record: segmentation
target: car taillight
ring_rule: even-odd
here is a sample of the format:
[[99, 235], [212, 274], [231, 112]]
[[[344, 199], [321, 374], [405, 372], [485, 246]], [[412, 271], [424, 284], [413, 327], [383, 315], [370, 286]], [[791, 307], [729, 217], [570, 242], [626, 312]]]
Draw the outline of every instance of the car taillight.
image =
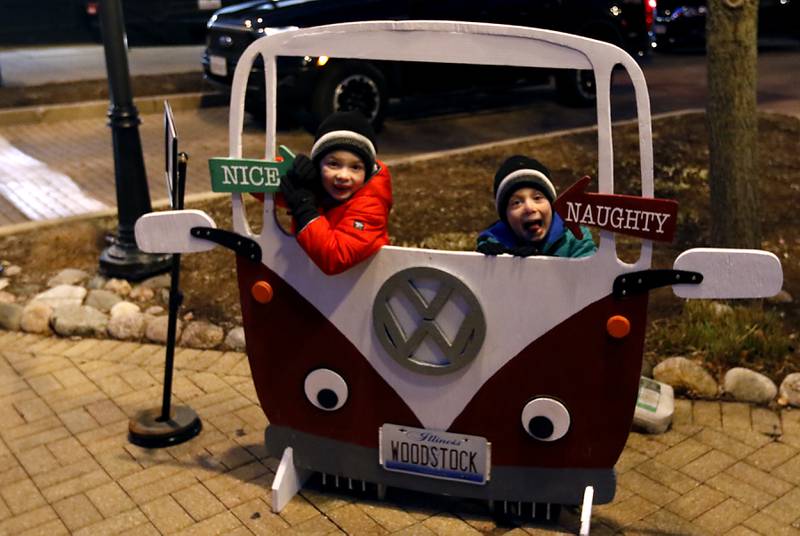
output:
[[646, 28], [648, 32], [652, 30], [654, 20], [654, 16], [657, 5], [657, 0], [645, 0], [645, 18]]
[[89, 1], [91, 2], [87, 2], [86, 9], [86, 13], [89, 15], [93, 16], [97, 15], [98, 9], [98, 4], [97, 2]]

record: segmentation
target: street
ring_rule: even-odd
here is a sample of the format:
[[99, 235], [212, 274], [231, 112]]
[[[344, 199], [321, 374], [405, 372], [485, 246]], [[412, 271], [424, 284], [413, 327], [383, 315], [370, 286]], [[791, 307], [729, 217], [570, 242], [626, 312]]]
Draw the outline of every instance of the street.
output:
[[[62, 121], [6, 123], [0, 127], [0, 158], [5, 172], [0, 180], [0, 225], [85, 213], [116, 205], [110, 129], [106, 126], [105, 107], [99, 106], [88, 115]], [[416, 155], [595, 125], [595, 110], [563, 107], [554, 101], [552, 87], [539, 86], [500, 95], [450, 95], [392, 104], [385, 127], [378, 140], [381, 157], [390, 162]], [[701, 55], [660, 54], [649, 58], [643, 66], [650, 93], [652, 114], [704, 108], [706, 91], [705, 57]], [[206, 162], [210, 157], [227, 155], [227, 107], [178, 106], [174, 105], [181, 150], [190, 155], [187, 191], [190, 195], [209, 191], [210, 186]], [[800, 115], [800, 101], [795, 81], [800, 79], [800, 49], [765, 50], [759, 57], [759, 105], [762, 110]], [[156, 200], [165, 198], [163, 174], [163, 123], [160, 104], [156, 102], [149, 113], [142, 113], [141, 133], [151, 197]], [[635, 115], [632, 87], [624, 73], [617, 73], [613, 79], [612, 116], [614, 120], [632, 119]], [[244, 130], [244, 156], [263, 157], [264, 136], [262, 126], [248, 118]], [[278, 142], [298, 152], [309, 151], [312, 136], [299, 127], [278, 131]]]

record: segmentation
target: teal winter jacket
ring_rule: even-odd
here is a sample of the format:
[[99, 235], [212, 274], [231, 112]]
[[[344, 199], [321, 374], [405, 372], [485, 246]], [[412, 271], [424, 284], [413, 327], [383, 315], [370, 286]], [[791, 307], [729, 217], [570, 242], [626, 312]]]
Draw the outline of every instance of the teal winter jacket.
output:
[[583, 238], [579, 239], [569, 230], [565, 226], [563, 221], [558, 214], [554, 213], [550, 228], [544, 239], [537, 243], [531, 244], [519, 240], [510, 227], [502, 221], [498, 221], [480, 233], [477, 239], [477, 251], [487, 253], [491, 250], [492, 254], [507, 253], [522, 256], [544, 255], [571, 258], [583, 257], [592, 255], [596, 250], [591, 234], [587, 228], [582, 225]]

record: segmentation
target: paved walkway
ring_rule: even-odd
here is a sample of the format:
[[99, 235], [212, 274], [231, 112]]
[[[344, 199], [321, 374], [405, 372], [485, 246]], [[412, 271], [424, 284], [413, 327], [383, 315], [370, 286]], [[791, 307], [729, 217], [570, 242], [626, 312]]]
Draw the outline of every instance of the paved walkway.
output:
[[[304, 490], [278, 516], [268, 510], [269, 490], [277, 462], [263, 453], [263, 432], [267, 422], [257, 402], [245, 355], [239, 353], [180, 349], [176, 352], [175, 399], [196, 409], [205, 426], [200, 436], [184, 444], [161, 450], [144, 450], [126, 442], [128, 420], [136, 411], [160, 404], [164, 350], [162, 346], [106, 340], [72, 340], [0, 331], [0, 520], [0, 535], [213, 534], [240, 535], [294, 533], [331, 534], [412, 534], [423, 535], [576, 533], [579, 513], [565, 510], [558, 526], [543, 527], [524, 522], [516, 526], [498, 526], [481, 503], [406, 493], [393, 495], [384, 503], [332, 491]], [[594, 509], [592, 534], [800, 534], [800, 410], [775, 412], [742, 404], [678, 400], [673, 429], [657, 437], [632, 433], [617, 467], [619, 481], [615, 502]]]

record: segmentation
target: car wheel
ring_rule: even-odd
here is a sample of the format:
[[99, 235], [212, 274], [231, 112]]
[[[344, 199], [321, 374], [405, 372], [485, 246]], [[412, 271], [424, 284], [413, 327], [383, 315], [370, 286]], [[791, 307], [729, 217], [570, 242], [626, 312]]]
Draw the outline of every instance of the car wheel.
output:
[[385, 80], [381, 72], [373, 66], [367, 63], [345, 63], [331, 66], [320, 78], [312, 96], [312, 113], [317, 124], [333, 112], [359, 110], [372, 124], [376, 131], [381, 128], [385, 114], [387, 100]]
[[556, 89], [558, 101], [565, 105], [577, 107], [586, 107], [594, 105], [596, 101], [596, 86], [593, 71], [589, 70], [564, 70], [556, 75]]

